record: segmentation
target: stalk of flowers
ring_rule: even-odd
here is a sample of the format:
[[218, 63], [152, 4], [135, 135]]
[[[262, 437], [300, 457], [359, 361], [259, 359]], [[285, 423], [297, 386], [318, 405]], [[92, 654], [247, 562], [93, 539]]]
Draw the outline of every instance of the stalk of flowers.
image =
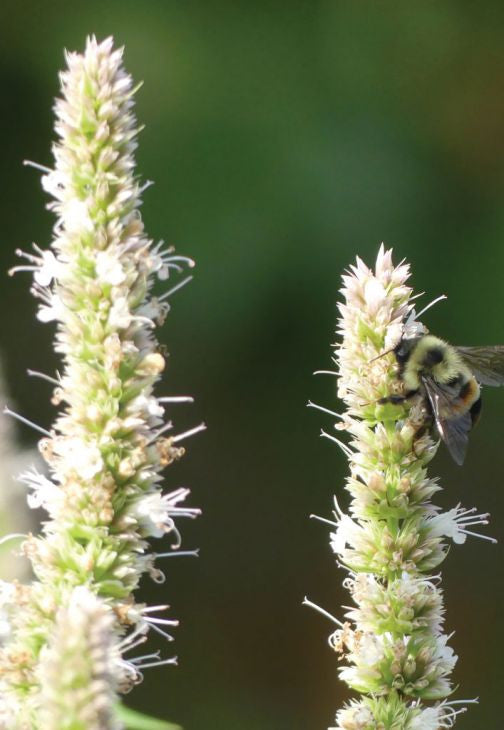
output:
[[452, 727], [466, 704], [447, 700], [453, 690], [451, 673], [457, 659], [444, 632], [444, 608], [439, 574], [434, 573], [447, 555], [448, 540], [463, 544], [473, 525], [486, 524], [488, 515], [480, 515], [459, 505], [444, 513], [430, 501], [440, 487], [437, 480], [426, 473], [437, 447], [426, 427], [425, 405], [422, 398], [401, 405], [378, 402], [381, 398], [403, 391], [392, 349], [402, 337], [425, 333], [426, 329], [415, 318], [411, 288], [407, 284], [409, 265], [402, 263], [394, 268], [390, 252], [380, 248], [374, 272], [359, 259], [344, 277], [338, 332], [342, 339], [336, 347], [334, 359], [338, 369], [338, 394], [347, 407], [335, 427], [350, 435], [350, 444], [322, 431], [322, 435], [337, 442], [349, 459], [350, 473], [345, 486], [351, 497], [348, 515], [336, 503], [330, 543], [340, 565], [350, 572], [344, 583], [355, 604], [340, 621], [305, 599], [306, 603], [320, 610], [339, 626], [328, 641], [344, 663], [339, 670], [340, 679], [362, 695], [337, 713], [335, 730], [434, 730]]
[[[28, 586], [3, 584], [0, 601], [9, 632], [0, 654], [1, 726], [8, 728], [61, 728], [57, 720], [73, 708], [74, 728], [116, 728], [112, 707], [116, 693], [127, 691], [142, 678], [142, 668], [176, 662], [174, 658], [162, 659], [159, 652], [134, 658], [120, 657], [142, 643], [150, 628], [171, 641], [168, 630], [177, 621], [156, 615], [168, 606], [149, 607], [135, 600], [134, 593], [144, 572], [160, 583], [165, 579], [155, 559], [175, 555], [181, 539], [174, 520], [195, 517], [200, 511], [182, 504], [190, 491], [184, 487], [168, 493], [161, 492], [161, 471], [185, 453], [179, 442], [205, 426], [177, 435], [169, 435], [172, 425], [165, 415], [165, 405], [191, 399], [186, 397], [156, 397], [152, 391], [166, 365], [153, 331], [167, 317], [169, 296], [189, 279], [185, 279], [157, 298], [151, 291], [156, 277], [163, 281], [194, 263], [147, 239], [139, 211], [143, 188], [135, 174], [134, 150], [139, 129], [133, 111], [134, 85], [122, 65], [122, 49], [114, 49], [111, 37], [101, 43], [89, 37], [84, 54], [67, 53], [68, 69], [61, 74], [62, 97], [55, 102], [57, 142], [54, 146], [55, 169], [45, 169], [41, 184], [55, 199], [48, 207], [57, 215], [51, 251], [34, 247], [34, 254], [18, 252], [28, 263], [11, 271], [30, 270], [34, 277], [33, 292], [40, 301], [38, 320], [57, 322], [55, 350], [63, 356], [63, 372], [55, 378], [33, 372], [54, 384], [52, 403], [64, 405], [51, 429], [38, 444], [49, 470], [49, 477], [34, 469], [20, 475], [29, 490], [29, 506], [45, 508], [49, 516], [39, 537], [29, 536], [22, 546], [37, 578]], [[149, 551], [148, 539], [169, 535], [169, 551], [157, 554]]]

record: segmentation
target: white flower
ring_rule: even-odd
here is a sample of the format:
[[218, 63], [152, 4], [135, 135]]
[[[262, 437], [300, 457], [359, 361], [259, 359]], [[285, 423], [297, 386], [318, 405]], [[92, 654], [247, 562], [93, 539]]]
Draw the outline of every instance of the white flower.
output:
[[141, 413], [147, 418], [153, 418], [158, 419], [163, 417], [165, 410], [156, 397], [152, 396], [146, 396], [145, 394], [141, 394], [129, 402], [126, 409], [129, 414]]
[[440, 726], [440, 715], [439, 710], [436, 706], [432, 708], [427, 708], [421, 711], [411, 722], [408, 727], [408, 730], [439, 730]]
[[47, 304], [40, 305], [37, 314], [37, 318], [42, 322], [46, 323], [52, 321], [61, 320], [64, 318], [66, 310], [59, 296], [54, 293], [47, 294]]
[[[364, 706], [357, 706], [343, 709], [337, 713], [336, 720], [338, 723], [338, 728], [342, 728], [345, 730], [367, 730], [370, 728], [375, 727], [375, 723], [373, 715], [370, 709]], [[330, 728], [327, 730], [337, 730], [337, 728]]]
[[114, 252], [107, 250], [103, 251], [99, 251], [96, 257], [96, 272], [99, 280], [105, 283], [113, 286], [117, 286], [123, 283], [126, 279], [126, 275], [119, 258]]
[[60, 462], [58, 468], [61, 471], [76, 472], [83, 480], [90, 479], [103, 469], [103, 460], [101, 452], [96, 443], [89, 443], [77, 437], [54, 439], [54, 450], [60, 457]]
[[488, 513], [480, 514], [476, 514], [476, 508], [464, 509], [460, 505], [445, 512], [441, 512], [428, 517], [426, 523], [432, 535], [438, 537], [445, 536], [451, 538], [455, 544], [463, 544], [466, 540], [468, 535], [479, 537], [495, 543], [494, 539], [466, 529], [471, 526], [482, 525], [488, 525]]
[[442, 730], [446, 728], [452, 728], [455, 724], [458, 715], [465, 713], [467, 710], [466, 704], [476, 704], [478, 700], [463, 700], [461, 701], [444, 701], [434, 707], [424, 709], [415, 715], [411, 722], [408, 723], [407, 730]]
[[62, 208], [62, 216], [64, 216], [66, 230], [69, 234], [80, 233], [83, 231], [90, 233], [93, 229], [93, 223], [90, 217], [89, 211], [85, 202], [72, 197], [72, 198], [65, 202]]
[[108, 323], [110, 328], [126, 329], [131, 324], [132, 317], [126, 297], [119, 297], [114, 302], [109, 313]]
[[337, 523], [336, 531], [330, 533], [330, 544], [333, 551], [345, 560], [347, 555], [346, 547], [348, 546], [354, 550], [364, 553], [372, 549], [373, 544], [371, 540], [372, 534], [357, 522], [347, 515], [341, 514]]
[[56, 506], [62, 502], [63, 496], [61, 488], [43, 475], [37, 472], [34, 468], [32, 471], [25, 472], [19, 475], [19, 480], [28, 486], [32, 491], [27, 497], [28, 505], [33, 509], [37, 509], [43, 506], [47, 511], [52, 512]]
[[42, 259], [40, 267], [35, 271], [34, 276], [35, 281], [41, 286], [48, 286], [54, 278], [58, 277], [61, 270], [60, 264], [54, 255], [51, 251], [43, 251], [41, 254]]
[[386, 291], [380, 279], [373, 277], [368, 279], [364, 285], [364, 295], [368, 311], [370, 315], [374, 315], [382, 305], [386, 297]]
[[130, 507], [129, 514], [137, 520], [143, 533], [152, 537], [159, 538], [165, 534], [172, 531], [178, 534], [173, 518], [182, 516], [195, 517], [200, 513], [200, 509], [180, 508], [176, 506], [180, 501], [184, 500], [189, 493], [189, 489], [179, 489], [166, 495], [157, 492], [140, 497]]

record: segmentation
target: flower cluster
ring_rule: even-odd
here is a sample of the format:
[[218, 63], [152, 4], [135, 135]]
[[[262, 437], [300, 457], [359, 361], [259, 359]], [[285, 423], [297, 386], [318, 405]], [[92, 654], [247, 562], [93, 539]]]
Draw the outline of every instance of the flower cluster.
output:
[[38, 673], [42, 699], [40, 713], [40, 725], [45, 728], [55, 728], [69, 727], [81, 730], [92, 728], [106, 728], [112, 730], [120, 727], [113, 713], [114, 694], [119, 685], [121, 670], [119, 647], [113, 630], [114, 620], [112, 610], [84, 585], [73, 589], [66, 602], [56, 613], [53, 630], [48, 643], [41, 651]]
[[[48, 468], [48, 477], [34, 469], [20, 475], [29, 490], [29, 504], [49, 512], [42, 535], [25, 539], [22, 552], [30, 559], [36, 579], [31, 585], [2, 590], [2, 607], [9, 624], [9, 633], [0, 655], [0, 686], [5, 727], [61, 727], [57, 724], [44, 725], [42, 718], [81, 705], [85, 714], [86, 694], [100, 686], [100, 698], [128, 689], [141, 678], [142, 667], [174, 661], [160, 659], [107, 662], [103, 656], [107, 646], [124, 651], [143, 641], [149, 628], [171, 639], [163, 627], [177, 622], [150, 615], [166, 606], [151, 608], [136, 603], [133, 594], [144, 572], [160, 582], [165, 577], [154, 561], [161, 555], [149, 552], [147, 539], [168, 536], [173, 550], [181, 545], [175, 519], [199, 515], [199, 510], [181, 505], [189, 491], [183, 487], [164, 495], [160, 486], [162, 470], [185, 453], [179, 442], [202, 427], [180, 435], [168, 435], [173, 425], [166, 417], [165, 406], [190, 397], [156, 398], [152, 389], [166, 366], [153, 331], [167, 316], [169, 295], [189, 279], [180, 282], [160, 296], [151, 295], [155, 278], [165, 281], [194, 263], [147, 239], [139, 211], [143, 188], [134, 173], [134, 152], [139, 129], [133, 113], [134, 82], [122, 67], [122, 49], [114, 50], [111, 37], [101, 43], [90, 37], [83, 54], [67, 53], [68, 70], [61, 74], [62, 97], [55, 104], [59, 141], [54, 145], [55, 169], [46, 170], [41, 183], [54, 199], [48, 207], [57, 215], [51, 251], [34, 247], [34, 253], [18, 252], [27, 262], [12, 271], [29, 270], [34, 276], [33, 292], [39, 300], [38, 320], [57, 322], [55, 350], [63, 356], [64, 370], [55, 378], [37, 374], [54, 384], [52, 403], [63, 406], [52, 428], [38, 444]], [[114, 727], [110, 724], [88, 723], [80, 718], [72, 727]], [[62, 696], [51, 695], [47, 677], [54, 677]], [[107, 707], [90, 702], [100, 717], [108, 714]], [[60, 675], [64, 661], [67, 678]], [[74, 659], [76, 678], [70, 673]], [[75, 637], [68, 635], [75, 623]]]
[[[486, 516], [458, 506], [444, 513], [430, 501], [441, 486], [427, 475], [427, 466], [438, 448], [426, 426], [427, 415], [422, 397], [401, 403], [379, 402], [387, 396], [403, 392], [392, 350], [403, 336], [427, 332], [416, 319], [408, 280], [409, 268], [404, 262], [394, 268], [391, 253], [380, 248], [374, 272], [359, 260], [344, 277], [338, 332], [342, 339], [334, 354], [338, 370], [338, 394], [347, 407], [335, 427], [351, 436], [348, 444], [324, 432], [342, 447], [350, 462], [350, 474], [345, 487], [352, 497], [348, 514], [344, 514], [336, 501], [330, 543], [339, 563], [351, 572], [345, 581], [355, 605], [346, 612], [344, 621], [332, 618], [339, 625], [328, 641], [344, 663], [339, 670], [340, 678], [365, 697], [337, 713], [335, 730], [408, 730], [451, 727], [464, 708], [445, 701], [452, 691], [450, 675], [457, 659], [443, 630], [444, 610], [439, 575], [432, 574], [447, 554], [447, 538], [458, 544], [465, 541], [470, 526], [487, 523]], [[437, 702], [432, 707], [423, 704], [430, 700]]]

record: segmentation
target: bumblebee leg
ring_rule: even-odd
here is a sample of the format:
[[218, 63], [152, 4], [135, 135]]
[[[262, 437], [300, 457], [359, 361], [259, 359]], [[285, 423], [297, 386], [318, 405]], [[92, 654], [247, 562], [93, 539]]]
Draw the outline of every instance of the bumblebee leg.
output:
[[383, 405], [389, 403], [399, 405], [410, 400], [412, 398], [418, 393], [418, 390], [411, 390], [403, 395], [397, 394], [392, 394], [388, 396], [378, 399], [376, 403]]
[[388, 395], [390, 396], [383, 397], [377, 400], [377, 404], [384, 405], [388, 403], [399, 405], [407, 401], [409, 396], [403, 395]]

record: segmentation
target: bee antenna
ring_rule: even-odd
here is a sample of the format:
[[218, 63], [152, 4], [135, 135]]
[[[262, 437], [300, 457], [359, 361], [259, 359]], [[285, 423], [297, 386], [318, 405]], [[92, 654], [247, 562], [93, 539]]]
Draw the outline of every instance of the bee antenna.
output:
[[415, 318], [418, 318], [434, 305], [440, 301], [448, 299], [447, 298], [447, 296], [443, 294], [438, 297], [432, 301], [427, 305], [417, 314]]
[[368, 363], [371, 363], [379, 359], [380, 359], [388, 354], [389, 354], [394, 351], [395, 347], [393, 347], [388, 350], [376, 356], [368, 361]]

